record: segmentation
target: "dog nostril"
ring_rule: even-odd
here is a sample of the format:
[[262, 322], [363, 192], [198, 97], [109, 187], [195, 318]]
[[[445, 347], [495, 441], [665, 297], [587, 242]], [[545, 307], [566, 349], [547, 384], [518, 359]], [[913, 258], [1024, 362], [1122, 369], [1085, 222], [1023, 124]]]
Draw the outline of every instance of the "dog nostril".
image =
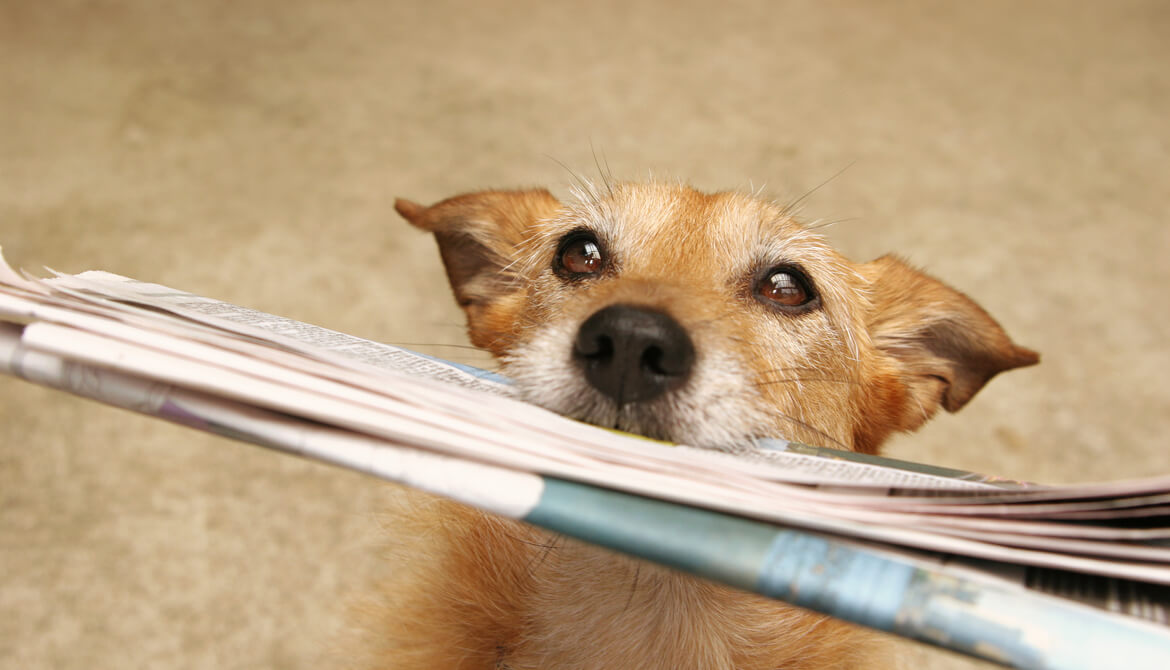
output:
[[658, 374], [671, 374], [663, 368], [663, 352], [661, 348], [657, 346], [650, 346], [643, 352], [642, 359], [642, 363], [643, 367], [652, 372]]
[[644, 351], [641, 362], [644, 368], [654, 374], [669, 376], [684, 376], [688, 374], [693, 361], [693, 351], [691, 347], [680, 346], [669, 351], [657, 346], [650, 346]]
[[595, 337], [586, 339], [578, 338], [575, 349], [576, 353], [583, 357], [595, 360], [602, 360], [612, 358], [614, 351], [614, 346], [612, 338], [606, 335], [602, 334]]
[[574, 342], [573, 355], [590, 385], [621, 405], [654, 398], [682, 384], [688, 377], [694, 361], [694, 347], [685, 330], [671, 317], [663, 313], [639, 307], [617, 305], [601, 309], [583, 323]]

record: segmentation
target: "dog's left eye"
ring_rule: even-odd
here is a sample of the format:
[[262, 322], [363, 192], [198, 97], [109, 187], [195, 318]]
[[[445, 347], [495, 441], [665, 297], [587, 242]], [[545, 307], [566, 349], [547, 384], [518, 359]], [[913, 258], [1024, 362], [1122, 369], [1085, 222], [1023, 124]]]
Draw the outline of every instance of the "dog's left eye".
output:
[[590, 233], [578, 233], [566, 237], [562, 242], [558, 250], [554, 266], [557, 273], [570, 278], [578, 278], [599, 274], [604, 267], [605, 259], [600, 242]]
[[799, 270], [790, 266], [779, 266], [768, 271], [758, 282], [755, 289], [755, 295], [760, 301], [787, 311], [805, 311], [816, 306], [818, 297], [807, 277]]

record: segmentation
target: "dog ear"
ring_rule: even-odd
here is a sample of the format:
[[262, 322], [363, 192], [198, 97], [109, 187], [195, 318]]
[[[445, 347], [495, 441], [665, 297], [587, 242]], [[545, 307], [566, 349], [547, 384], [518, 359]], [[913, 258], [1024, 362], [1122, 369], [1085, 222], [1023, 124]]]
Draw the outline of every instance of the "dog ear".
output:
[[562, 206], [546, 189], [523, 191], [484, 191], [457, 196], [428, 207], [403, 199], [396, 200], [395, 209], [411, 224], [434, 235], [456, 300], [466, 313], [472, 343], [499, 355], [505, 350], [518, 324], [516, 317], [522, 305], [525, 289], [511, 268], [532, 224], [538, 220], [552, 217]]
[[903, 415], [896, 430], [914, 430], [933, 415], [940, 406], [950, 412], [958, 411], [995, 375], [1004, 371], [1037, 363], [1040, 356], [1032, 350], [1015, 345], [997, 322], [972, 300], [958, 291], [890, 256], [860, 266], [861, 273], [868, 278], [871, 304], [868, 326], [873, 343], [891, 361], [899, 379], [907, 387]]

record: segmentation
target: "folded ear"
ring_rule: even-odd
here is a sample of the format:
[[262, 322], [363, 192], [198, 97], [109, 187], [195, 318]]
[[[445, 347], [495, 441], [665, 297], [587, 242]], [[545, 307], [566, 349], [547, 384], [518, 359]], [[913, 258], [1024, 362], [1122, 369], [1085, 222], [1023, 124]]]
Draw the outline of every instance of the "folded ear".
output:
[[428, 207], [403, 199], [395, 201], [395, 208], [410, 224], [434, 234], [456, 300], [466, 313], [472, 343], [498, 354], [505, 350], [517, 326], [517, 317], [523, 298], [523, 286], [511, 268], [532, 224], [539, 220], [553, 216], [562, 206], [546, 189], [523, 191], [484, 191], [457, 196]]
[[959, 411], [994, 375], [1004, 371], [1037, 363], [1040, 356], [1032, 350], [1015, 345], [997, 322], [968, 297], [893, 257], [886, 256], [859, 267], [870, 283], [871, 311], [867, 321], [870, 335], [878, 350], [887, 356], [907, 390], [906, 416], [901, 417], [899, 430], [913, 430], [931, 417], [940, 406], [950, 412]]

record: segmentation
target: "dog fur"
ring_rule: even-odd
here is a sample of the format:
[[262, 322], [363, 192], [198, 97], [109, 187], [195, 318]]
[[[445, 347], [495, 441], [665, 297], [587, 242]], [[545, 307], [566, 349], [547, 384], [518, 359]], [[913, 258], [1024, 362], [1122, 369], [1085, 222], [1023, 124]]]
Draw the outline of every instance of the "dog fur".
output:
[[[773, 436], [873, 454], [892, 432], [915, 430], [938, 410], [957, 411], [996, 373], [1038, 362], [1036, 353], [1013, 344], [998, 324], [969, 298], [890, 256], [855, 265], [777, 205], [734, 192], [706, 194], [682, 185], [610, 183], [581, 189], [565, 204], [544, 190], [487, 191], [458, 196], [428, 207], [400, 199], [395, 207], [411, 224], [434, 234], [456, 299], [466, 314], [472, 343], [493, 353], [527, 399], [572, 418], [672, 441], [725, 450], [741, 449], [756, 437]], [[886, 664], [872, 634], [833, 619], [602, 550], [442, 500], [412, 494], [391, 519], [397, 541], [394, 577], [385, 589], [392, 604], [377, 616], [375, 667], [527, 670], [541, 668], [801, 669], [874, 667]], [[579, 338], [588, 319], [617, 305], [675, 323], [693, 350], [684, 373], [644, 399], [622, 400], [636, 382], [623, 378], [607, 391], [586, 372]], [[564, 255], [581, 236], [590, 241], [588, 264]], [[789, 293], [770, 290], [779, 280]]]

